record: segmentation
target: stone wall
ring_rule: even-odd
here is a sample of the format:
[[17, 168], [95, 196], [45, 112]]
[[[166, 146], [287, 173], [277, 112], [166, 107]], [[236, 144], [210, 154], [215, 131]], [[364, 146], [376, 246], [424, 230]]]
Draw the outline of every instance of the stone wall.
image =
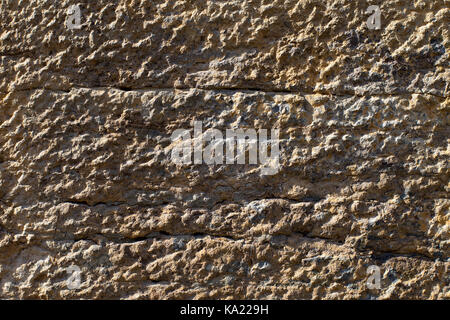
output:
[[[105, 1], [2, 0], [0, 18], [0, 298], [45, 299], [91, 298], [105, 299], [450, 299], [449, 252], [450, 199], [449, 168], [449, 40], [450, 0], [409, 1], [405, 0], [366, 1], [344, 0], [125, 0]], [[280, 167], [275, 175], [263, 175], [259, 164], [176, 164], [170, 158], [176, 143], [170, 139], [174, 130], [192, 128], [194, 121], [202, 121], [204, 128], [280, 129]], [[369, 5], [378, 5], [381, 13], [380, 29], [368, 27]], [[79, 3], [81, 24], [73, 27], [69, 7]], [[380, 270], [380, 286], [370, 286], [372, 266]]]

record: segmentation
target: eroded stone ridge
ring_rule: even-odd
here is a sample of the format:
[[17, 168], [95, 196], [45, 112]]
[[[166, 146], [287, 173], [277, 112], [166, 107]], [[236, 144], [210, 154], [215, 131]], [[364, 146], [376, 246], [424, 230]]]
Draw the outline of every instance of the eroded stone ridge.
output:
[[[371, 31], [367, 26], [367, 1], [102, 1], [9, 1], [1, 2], [0, 33], [0, 298], [245, 299], [450, 299], [449, 254], [450, 201], [449, 196], [449, 29], [450, 1], [373, 1], [382, 10], [381, 29]], [[280, 129], [280, 168], [275, 175], [261, 175], [261, 165], [174, 164], [170, 156], [174, 146], [171, 135], [176, 129], [192, 128], [194, 121], [201, 121], [204, 127], [224, 131], [229, 128]], [[69, 29], [66, 22], [69, 6], [76, 4], [81, 8], [81, 27]], [[380, 286], [372, 289], [368, 282], [370, 265], [381, 270]], [[79, 270], [79, 283], [68, 270]]]

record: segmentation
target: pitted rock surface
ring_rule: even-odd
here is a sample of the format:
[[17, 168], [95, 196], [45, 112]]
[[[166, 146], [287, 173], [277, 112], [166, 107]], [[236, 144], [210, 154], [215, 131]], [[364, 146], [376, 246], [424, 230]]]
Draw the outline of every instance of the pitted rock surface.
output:
[[[5, 0], [0, 5], [0, 299], [450, 299], [450, 216], [449, 37], [450, 0], [411, 1], [291, 0], [276, 1], [135, 0], [95, 1]], [[204, 128], [216, 128], [223, 132], [230, 128], [280, 129], [280, 167], [276, 175], [261, 175], [261, 165], [180, 165], [171, 161], [173, 131], [192, 128], [194, 121], [202, 121]], [[368, 5], [379, 5], [382, 17], [380, 30], [370, 30], [366, 25]], [[81, 7], [81, 28], [72, 30], [67, 27], [68, 8], [75, 3]], [[369, 266], [378, 266], [381, 271], [380, 289], [368, 287]], [[79, 288], [68, 288], [69, 267], [77, 266], [82, 274]]]

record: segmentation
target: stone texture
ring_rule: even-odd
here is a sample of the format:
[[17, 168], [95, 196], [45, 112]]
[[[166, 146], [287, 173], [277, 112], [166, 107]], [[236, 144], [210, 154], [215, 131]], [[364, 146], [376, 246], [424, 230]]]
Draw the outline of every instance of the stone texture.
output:
[[[373, 1], [382, 11], [382, 30], [369, 30], [366, 25], [368, 2], [345, 0], [321, 1], [146, 1], [91, 1], [7, 0], [1, 3], [0, 33], [0, 298], [244, 299], [450, 299], [450, 289], [449, 108], [449, 1]], [[192, 127], [194, 120], [202, 120], [205, 128], [280, 128], [281, 150], [280, 171], [274, 176], [261, 176], [259, 165], [176, 165], [170, 160], [172, 131]], [[80, 3], [83, 24], [81, 30], [70, 30], [64, 25], [69, 5]], [[67, 288], [67, 269], [74, 264], [83, 271], [80, 289]], [[373, 264], [381, 268], [381, 289], [367, 288], [367, 268]]]

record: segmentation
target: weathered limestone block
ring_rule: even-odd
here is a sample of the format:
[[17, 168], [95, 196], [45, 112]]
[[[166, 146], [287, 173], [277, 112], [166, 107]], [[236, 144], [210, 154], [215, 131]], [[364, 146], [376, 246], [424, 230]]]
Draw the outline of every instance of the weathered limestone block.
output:
[[[366, 26], [368, 2], [347, 0], [243, 1], [137, 1], [90, 1], [3, 0], [0, 23], [0, 298], [193, 299], [450, 299], [450, 294], [449, 101], [449, 1], [373, 1], [382, 12], [381, 29], [372, 31]], [[176, 129], [193, 130], [195, 121], [201, 121], [204, 129], [279, 129], [280, 155], [277, 173], [264, 176], [262, 164], [177, 164], [170, 158], [176, 146], [171, 136]], [[82, 25], [77, 29], [67, 28], [68, 7], [80, 3]], [[381, 269], [380, 287], [371, 288], [368, 283], [370, 265]], [[80, 283], [72, 289], [68, 270], [75, 266], [81, 273]]]

